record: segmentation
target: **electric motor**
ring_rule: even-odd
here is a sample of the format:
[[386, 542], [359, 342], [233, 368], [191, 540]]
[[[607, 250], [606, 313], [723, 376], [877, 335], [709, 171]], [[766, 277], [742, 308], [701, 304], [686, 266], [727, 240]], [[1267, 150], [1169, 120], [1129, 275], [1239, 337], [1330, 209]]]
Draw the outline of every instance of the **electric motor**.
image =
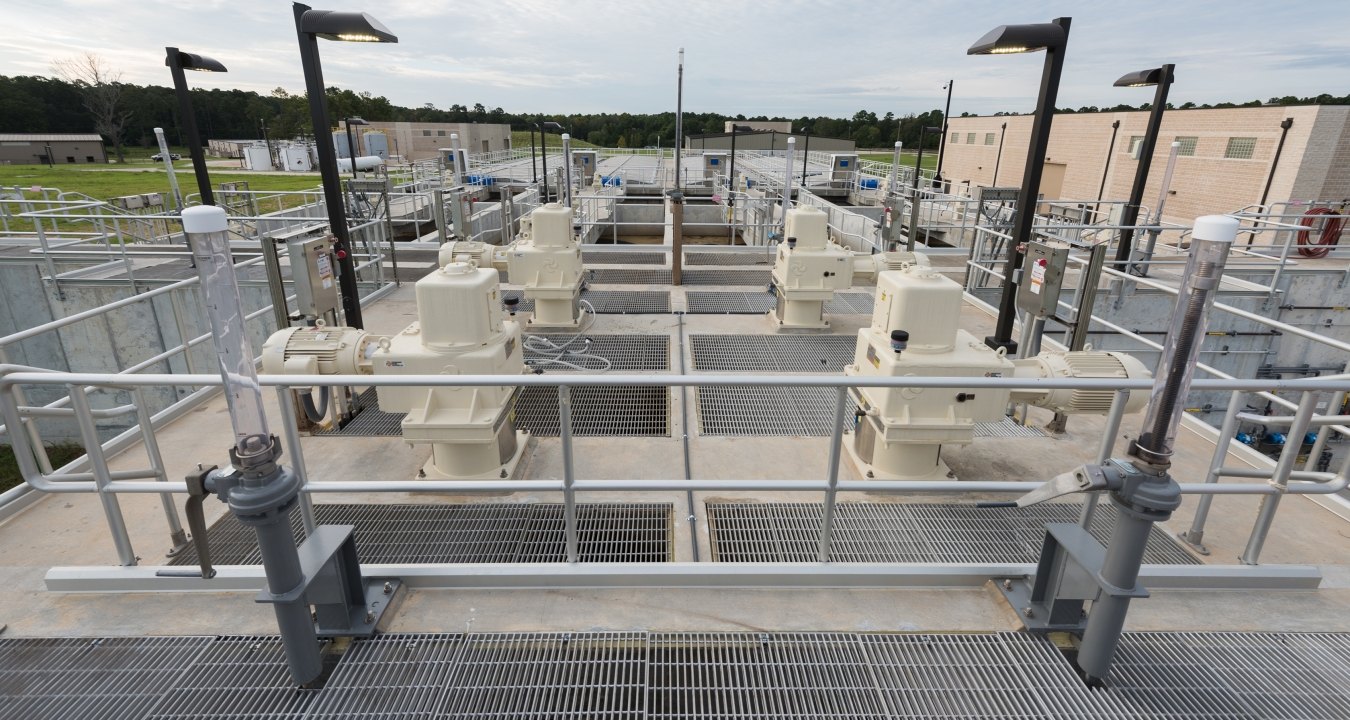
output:
[[[1033, 357], [1015, 360], [1016, 376], [1027, 378], [1069, 378], [1146, 379], [1151, 377], [1150, 371], [1133, 356], [1119, 352], [1085, 350], [1068, 352], [1045, 352]], [[1115, 393], [1114, 389], [1055, 389], [1051, 390], [1017, 390], [1012, 393], [1014, 401], [1025, 402], [1066, 414], [1108, 414]], [[1129, 393], [1125, 412], [1135, 412], [1147, 404], [1149, 393], [1145, 391]]]
[[263, 372], [271, 374], [372, 374], [369, 356], [374, 350], [376, 338], [360, 328], [315, 326], [287, 328], [274, 333], [263, 346], [262, 355]]

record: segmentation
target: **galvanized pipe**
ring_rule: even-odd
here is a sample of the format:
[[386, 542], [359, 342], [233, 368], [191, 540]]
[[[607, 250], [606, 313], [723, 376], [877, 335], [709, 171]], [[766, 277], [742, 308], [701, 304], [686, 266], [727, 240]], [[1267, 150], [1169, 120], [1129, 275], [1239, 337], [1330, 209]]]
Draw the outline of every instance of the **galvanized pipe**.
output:
[[[167, 484], [168, 479], [148, 408], [148, 403], [143, 387], [138, 387], [133, 392], [135, 399], [135, 410], [144, 448], [151, 465], [151, 470], [158, 481]], [[179, 518], [174, 500], [169, 492], [160, 493], [160, 499], [170, 533], [171, 550], [187, 545], [187, 537]]]
[[[1258, 565], [1260, 555], [1279, 506], [1282, 492], [1286, 489], [1301, 446], [1301, 441], [1286, 442], [1270, 479], [1271, 486], [1280, 492], [1266, 495], [1262, 500], [1256, 521], [1246, 547], [1240, 559], [1243, 564]], [[1307, 431], [1308, 425], [1315, 408], [1316, 394], [1312, 392], [1303, 392], [1289, 435], [1294, 438], [1302, 438]]]
[[841, 458], [845, 419], [847, 406], [848, 388], [837, 388], [836, 404], [828, 464], [822, 523], [818, 545], [818, 558], [821, 563], [829, 562], [838, 485], [839, 470]]
[[579, 559], [576, 507], [575, 496], [575, 474], [573, 461], [572, 422], [572, 399], [569, 385], [558, 385], [558, 393], [560, 432], [564, 471], [563, 487], [564, 503], [564, 524], [567, 562], [576, 563]]
[[[1212, 460], [1204, 483], [1216, 483], [1223, 467], [1238, 423], [1238, 410], [1245, 402], [1246, 394], [1236, 391], [1230, 395], [1229, 405], [1221, 428]], [[1191, 528], [1179, 536], [1182, 540], [1198, 549], [1203, 547], [1204, 529], [1212, 502], [1212, 496], [1203, 496], [1198, 500]]]
[[[77, 426], [95, 477], [94, 483], [121, 566], [128, 566], [138, 564], [116, 493], [106, 490], [112, 481], [94, 419], [89, 413], [90, 407], [89, 401], [82, 387], [67, 385], [72, 405], [76, 411]], [[23, 454], [31, 462], [31, 456], [16, 444], [14, 450], [16, 456]], [[162, 493], [164, 485], [156, 482]], [[14, 440], [20, 436], [16, 432]]]

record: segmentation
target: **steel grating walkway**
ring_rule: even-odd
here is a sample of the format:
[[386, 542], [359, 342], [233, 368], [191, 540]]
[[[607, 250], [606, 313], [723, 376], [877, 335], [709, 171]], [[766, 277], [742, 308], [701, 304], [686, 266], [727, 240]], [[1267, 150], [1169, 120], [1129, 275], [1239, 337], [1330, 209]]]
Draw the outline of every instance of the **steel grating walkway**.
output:
[[[670, 312], [670, 291], [627, 291], [583, 290], [580, 298], [590, 303], [597, 314], [666, 314]], [[534, 300], [525, 299], [521, 290], [504, 290], [502, 294], [503, 300], [513, 297], [519, 300], [516, 308], [517, 312], [534, 312]]]
[[770, 266], [774, 263], [776, 255], [776, 246], [768, 246], [757, 251], [691, 251], [686, 247], [684, 252], [685, 264], [690, 265], [734, 266], [745, 265], [759, 265]]
[[[1043, 543], [1046, 523], [1078, 521], [1080, 506], [1074, 503], [1053, 503], [1023, 508], [977, 508], [970, 504], [841, 502], [837, 504], [830, 560], [837, 562], [959, 563], [1036, 563]], [[706, 506], [713, 561], [722, 562], [816, 562], [823, 507], [821, 503], [710, 503]], [[1160, 527], [1153, 527], [1144, 559], [1148, 564], [1197, 565], [1199, 561]], [[1117, 516], [1114, 506], [1101, 504], [1088, 531], [1101, 542], [1109, 541]]]
[[1345, 718], [1350, 710], [1350, 633], [1126, 633], [1106, 688], [1087, 689], [1060, 651], [1046, 639], [1021, 632], [896, 634], [816, 632], [768, 633], [652, 633], [638, 631], [554, 633], [391, 633], [330, 648], [331, 674], [320, 689], [292, 688], [276, 637], [0, 639], [0, 718], [11, 720], [234, 718], [313, 720], [332, 718], [433, 718], [512, 719], [883, 718], [1199, 720], [1210, 718]]
[[[668, 436], [670, 413], [669, 386], [592, 386], [578, 385], [571, 387], [573, 432], [574, 436], [636, 437]], [[557, 437], [561, 433], [557, 388], [536, 386], [522, 388], [515, 410], [516, 426], [540, 437]]]
[[854, 358], [856, 338], [850, 336], [830, 335], [811, 336], [805, 335], [768, 335], [690, 334], [689, 338], [693, 370], [700, 371], [736, 373], [840, 373]]
[[[685, 291], [687, 312], [691, 314], [762, 314], [773, 310], [777, 304], [775, 296], [767, 292], [695, 291]], [[824, 304], [824, 313], [833, 315], [856, 314], [871, 315], [875, 306], [872, 294], [861, 292], [840, 292]]]
[[667, 253], [662, 251], [621, 250], [606, 250], [583, 248], [583, 260], [586, 265], [665, 265]]
[[[602, 370], [605, 366], [598, 358], [608, 360], [611, 371], [668, 371], [670, 367], [670, 339], [668, 335], [648, 334], [587, 334], [568, 345], [567, 350], [561, 357], [563, 361], [592, 370]], [[549, 372], [578, 372], [573, 368], [545, 361], [546, 355], [532, 350], [527, 342], [525, 357], [527, 365]], [[565, 342], [565, 337], [570, 337], [570, 332], [564, 337], [556, 338], [559, 343]], [[587, 355], [595, 357], [578, 357], [582, 355]]]
[[[319, 524], [354, 525], [359, 558], [363, 563], [523, 563], [564, 562], [565, 556], [563, 505], [556, 503], [479, 503], [471, 504], [321, 504], [313, 506]], [[580, 562], [670, 562], [671, 503], [581, 503], [577, 507]], [[220, 565], [258, 565], [261, 561], [254, 531], [231, 514], [224, 515], [207, 531], [214, 562]], [[169, 565], [190, 566], [199, 562], [194, 548], [189, 548], [172, 559]], [[298, 511], [289, 518], [297, 544], [305, 537]]]

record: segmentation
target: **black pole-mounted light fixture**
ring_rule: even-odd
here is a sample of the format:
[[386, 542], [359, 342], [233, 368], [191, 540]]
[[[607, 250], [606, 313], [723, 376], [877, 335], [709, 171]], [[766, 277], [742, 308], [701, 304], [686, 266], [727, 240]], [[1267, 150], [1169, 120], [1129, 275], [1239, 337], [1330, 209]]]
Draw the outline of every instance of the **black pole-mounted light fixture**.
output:
[[301, 3], [293, 3], [293, 10], [325, 200], [331, 231], [335, 238], [334, 251], [337, 258], [344, 316], [347, 325], [358, 328], [363, 327], [355, 266], [343, 203], [334, 143], [329, 135], [330, 127], [327, 114], [325, 89], [319, 56], [317, 38], [353, 42], [397, 42], [397, 37], [375, 19], [364, 13], [315, 10]]
[[982, 37], [968, 49], [968, 55], [1007, 54], [1045, 50], [1046, 54], [1023, 179], [1019, 194], [1011, 240], [1008, 244], [1007, 259], [999, 313], [994, 334], [984, 340], [993, 349], [1004, 348], [1010, 354], [1016, 352], [1017, 344], [1010, 336], [1016, 315], [1016, 282], [1022, 259], [1022, 249], [1031, 239], [1036, 205], [1070, 25], [1072, 18], [1058, 18], [1049, 23], [999, 26]]
[[1150, 112], [1144, 137], [1136, 150], [1138, 159], [1135, 176], [1130, 195], [1120, 218], [1121, 229], [1115, 259], [1117, 269], [1128, 271], [1134, 233], [1149, 173], [1170, 86], [1174, 79], [1174, 65], [1166, 64], [1159, 67], [1135, 72], [1123, 76], [1114, 83], [1114, 87], [1139, 87], [1156, 86], [1154, 99]]
[[187, 142], [202, 205], [214, 205], [214, 198], [190, 95], [186, 82], [184, 71], [189, 70], [205, 72], [227, 72], [226, 67], [218, 61], [199, 54], [183, 52], [174, 47], [166, 47], [166, 56], [165, 65], [170, 68], [180, 113], [180, 124], [184, 140]]

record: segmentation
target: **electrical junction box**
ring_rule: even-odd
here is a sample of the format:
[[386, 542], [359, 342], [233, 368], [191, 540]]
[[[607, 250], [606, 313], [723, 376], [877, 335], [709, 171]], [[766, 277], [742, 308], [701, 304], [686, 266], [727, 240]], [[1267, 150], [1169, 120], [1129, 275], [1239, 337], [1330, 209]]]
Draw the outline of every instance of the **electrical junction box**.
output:
[[590, 150], [582, 150], [578, 151], [574, 150], [572, 154], [572, 158], [574, 167], [574, 172], [578, 174], [582, 185], [585, 185], [591, 182], [598, 168], [598, 156], [596, 151]]
[[1021, 280], [1018, 285], [1017, 306], [1034, 317], [1047, 318], [1055, 315], [1063, 283], [1070, 247], [1067, 243], [1029, 242], [1026, 248]]
[[287, 243], [293, 283], [295, 288], [298, 311], [303, 317], [322, 318], [327, 313], [336, 311], [339, 295], [335, 260], [332, 254], [332, 236], [318, 238], [293, 240]]
[[439, 152], [444, 168], [447, 173], [454, 173], [457, 167], [462, 174], [467, 174], [468, 168], [468, 160], [467, 151], [462, 148], [457, 151], [451, 148], [440, 148]]
[[856, 175], [859, 163], [857, 154], [831, 154], [831, 174], [830, 178], [832, 182], [846, 182], [852, 180]]
[[727, 173], [727, 153], [721, 152], [704, 152], [703, 159], [704, 178], [710, 180], [714, 179], [718, 175]]

